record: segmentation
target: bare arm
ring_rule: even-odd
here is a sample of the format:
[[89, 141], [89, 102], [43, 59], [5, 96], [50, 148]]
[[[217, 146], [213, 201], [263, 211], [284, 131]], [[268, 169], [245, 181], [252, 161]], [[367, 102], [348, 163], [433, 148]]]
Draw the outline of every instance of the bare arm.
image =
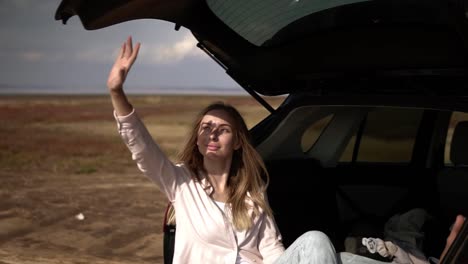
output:
[[107, 84], [112, 102], [116, 115], [120, 135], [132, 154], [132, 159], [136, 161], [139, 169], [148, 177], [157, 183], [161, 191], [166, 194], [170, 201], [175, 201], [176, 194], [179, 190], [181, 185], [190, 180], [190, 171], [184, 167], [174, 165], [167, 157], [155, 142], [145, 126], [136, 113], [132, 115], [133, 107], [129, 102], [124, 92], [123, 85], [130, 69], [135, 61], [140, 47], [140, 42], [133, 46], [131, 37], [130, 36], [122, 46], [108, 77]]
[[133, 106], [129, 102], [125, 94], [123, 87], [123, 83], [124, 83], [129, 71], [136, 59], [140, 48], [140, 43], [137, 43], [133, 48], [132, 39], [133, 38], [129, 37], [126, 41], [122, 46], [114, 64], [111, 70], [107, 81], [107, 85], [111, 98], [112, 103], [115, 111], [118, 116], [124, 116], [129, 114], [133, 111]]
[[460, 215], [459, 214], [456, 218], [455, 222], [449, 235], [447, 238], [446, 242], [446, 246], [441, 255], [440, 259], [442, 260], [446, 254], [449, 248], [454, 241], [456, 237], [460, 231], [463, 224], [466, 220], [464, 216]]

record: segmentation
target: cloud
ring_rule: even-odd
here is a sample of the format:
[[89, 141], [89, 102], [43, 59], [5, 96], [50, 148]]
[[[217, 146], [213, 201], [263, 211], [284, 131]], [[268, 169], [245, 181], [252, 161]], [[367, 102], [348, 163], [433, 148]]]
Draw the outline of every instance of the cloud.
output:
[[46, 53], [38, 51], [22, 51], [20, 52], [0, 52], [0, 58], [2, 59], [6, 59], [15, 62], [35, 62], [46, 59], [48, 57]]
[[35, 51], [32, 51], [28, 52], [22, 52], [18, 54], [19, 58], [26, 61], [33, 62], [38, 61], [44, 58], [45, 56], [45, 54], [40, 52]]
[[182, 39], [174, 43], [168, 44], [152, 45], [144, 51], [141, 55], [146, 57], [145, 61], [150, 63], [161, 64], [171, 64], [176, 63], [186, 58], [191, 57], [196, 57], [202, 59], [208, 58], [206, 54], [203, 52], [196, 46], [197, 42], [195, 38], [190, 34], [192, 33], [187, 33]]
[[[162, 65], [175, 64], [181, 62], [185, 59], [190, 58], [196, 58], [201, 60], [209, 58], [208, 56], [196, 46], [197, 42], [195, 38], [189, 32], [180, 39], [170, 43], [147, 42], [143, 42], [139, 53], [138, 62], [147, 65]], [[75, 53], [74, 59], [80, 61], [85, 62], [108, 63], [113, 62], [119, 52], [120, 47], [115, 47], [111, 53], [108, 46], [93, 46], [95, 47], [90, 47]]]
[[100, 63], [107, 63], [112, 61], [117, 55], [117, 51], [112, 52], [114, 53], [109, 54], [108, 50], [104, 48], [92, 48], [85, 50], [77, 51], [74, 57], [75, 60], [83, 62]]

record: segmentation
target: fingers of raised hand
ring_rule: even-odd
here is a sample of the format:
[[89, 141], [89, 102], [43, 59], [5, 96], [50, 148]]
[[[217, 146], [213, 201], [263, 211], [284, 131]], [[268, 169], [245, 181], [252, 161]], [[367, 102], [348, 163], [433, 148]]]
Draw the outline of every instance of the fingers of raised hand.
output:
[[117, 59], [122, 59], [124, 55], [125, 51], [125, 43], [121, 46]]
[[123, 44], [118, 57], [121, 62], [121, 63], [128, 64], [126, 63], [132, 64], [136, 59], [141, 45], [142, 44], [138, 43], [134, 46], [133, 47], [132, 38], [128, 37], [126, 41]]
[[130, 59], [131, 59], [132, 63], [136, 60], [141, 44], [139, 43], [137, 43], [134, 48]]
[[125, 46], [123, 53], [124, 58], [128, 58], [132, 55], [133, 49], [132, 38], [130, 37], [129, 36], [124, 44], [124, 48]]

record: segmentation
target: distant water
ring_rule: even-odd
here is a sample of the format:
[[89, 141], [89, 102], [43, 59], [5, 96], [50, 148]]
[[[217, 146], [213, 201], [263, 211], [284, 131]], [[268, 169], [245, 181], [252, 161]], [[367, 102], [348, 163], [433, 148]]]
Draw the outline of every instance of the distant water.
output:
[[[158, 94], [164, 94], [162, 95], [171, 94], [181, 95], [188, 94], [213, 95], [249, 95], [242, 87], [204, 87], [206, 88], [198, 87], [165, 87], [161, 88], [141, 87], [131, 87], [129, 86], [124, 89], [129, 94], [149, 94], [153, 95]], [[46, 86], [21, 86], [1, 85], [0, 83], [0, 95], [15, 94], [21, 94], [25, 95], [30, 94], [45, 94], [43, 95], [51, 94], [78, 94], [76, 95], [89, 94], [96, 95], [103, 94], [107, 94], [107, 90], [106, 87], [91, 87], [69, 88]]]

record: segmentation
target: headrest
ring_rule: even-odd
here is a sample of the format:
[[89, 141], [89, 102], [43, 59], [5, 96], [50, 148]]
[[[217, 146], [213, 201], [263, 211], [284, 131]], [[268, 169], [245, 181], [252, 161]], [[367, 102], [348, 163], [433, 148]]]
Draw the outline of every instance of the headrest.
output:
[[468, 166], [468, 121], [462, 121], [457, 124], [454, 131], [451, 144], [450, 158], [454, 165], [457, 166], [463, 165]]

